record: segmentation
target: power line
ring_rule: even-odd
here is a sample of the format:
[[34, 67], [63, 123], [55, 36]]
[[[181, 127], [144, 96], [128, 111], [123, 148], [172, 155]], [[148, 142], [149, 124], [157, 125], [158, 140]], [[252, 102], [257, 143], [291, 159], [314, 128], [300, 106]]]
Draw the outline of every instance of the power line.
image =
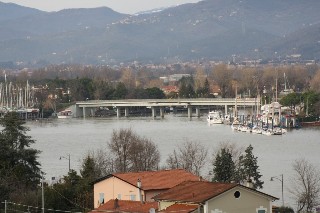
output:
[[[41, 207], [37, 207], [28, 205], [22, 204], [11, 202], [2, 202], [0, 203], [6, 204], [10, 204], [18, 206], [27, 207], [28, 209], [31, 208], [35, 209], [39, 210], [37, 209], [42, 209]], [[44, 209], [48, 211], [60, 212], [71, 213], [72, 211], [59, 210], [51, 209]], [[8, 210], [10, 210], [18, 212], [25, 212], [23, 211], [15, 210], [11, 209]], [[77, 213], [79, 212], [75, 212], [73, 213]]]

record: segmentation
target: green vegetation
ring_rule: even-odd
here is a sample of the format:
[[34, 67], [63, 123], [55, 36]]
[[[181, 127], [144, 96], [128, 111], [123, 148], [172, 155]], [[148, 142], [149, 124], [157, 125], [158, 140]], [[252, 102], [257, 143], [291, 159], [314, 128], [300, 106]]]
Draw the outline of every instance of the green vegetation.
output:
[[40, 165], [37, 158], [40, 151], [29, 147], [36, 142], [30, 138], [32, 137], [26, 135], [27, 127], [23, 126], [25, 122], [19, 118], [18, 114], [14, 112], [8, 112], [0, 121], [0, 123], [3, 129], [0, 133], [0, 197], [3, 199], [8, 199], [20, 201], [25, 201], [29, 199], [32, 191], [36, 190], [40, 181], [41, 176]]
[[244, 154], [239, 157], [238, 159], [234, 159], [232, 152], [232, 150], [227, 147], [223, 147], [218, 153], [215, 157], [213, 164], [213, 175], [214, 173], [213, 181], [218, 182], [231, 182], [244, 183], [251, 182], [254, 189], [263, 188], [264, 182], [260, 180], [262, 176], [259, 171], [259, 167], [257, 163], [257, 158], [253, 154], [253, 148], [250, 144], [246, 149]]

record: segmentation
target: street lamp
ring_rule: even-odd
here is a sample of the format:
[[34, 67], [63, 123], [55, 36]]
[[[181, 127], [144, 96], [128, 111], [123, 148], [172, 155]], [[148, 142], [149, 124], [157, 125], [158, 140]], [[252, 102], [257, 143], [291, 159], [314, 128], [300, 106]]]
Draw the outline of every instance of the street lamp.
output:
[[[283, 180], [283, 174], [282, 174], [278, 176], [275, 176], [271, 177], [270, 181], [272, 181], [276, 179], [277, 180], [281, 182], [282, 188], [282, 206], [284, 206], [284, 200], [283, 187], [283, 183], [284, 185]], [[281, 175], [281, 180], [280, 178]]]
[[68, 156], [60, 156], [59, 160], [66, 159], [67, 159], [69, 164], [68, 163], [69, 167], [69, 173], [70, 171], [70, 154], [66, 155]]

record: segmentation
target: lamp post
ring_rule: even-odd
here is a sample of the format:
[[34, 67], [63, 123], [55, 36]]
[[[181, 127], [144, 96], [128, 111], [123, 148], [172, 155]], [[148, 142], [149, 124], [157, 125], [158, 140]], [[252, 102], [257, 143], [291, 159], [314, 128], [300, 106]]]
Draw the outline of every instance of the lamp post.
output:
[[[282, 206], [284, 206], [284, 197], [283, 190], [284, 186], [283, 188], [284, 185], [283, 180], [283, 174], [282, 174], [278, 176], [275, 176], [271, 177], [270, 181], [273, 181], [275, 179], [281, 182], [282, 190]], [[281, 175], [281, 180], [280, 178]]]
[[69, 164], [68, 165], [69, 173], [70, 171], [70, 154], [66, 155], [68, 156], [60, 156], [59, 160], [66, 159], [67, 159]]

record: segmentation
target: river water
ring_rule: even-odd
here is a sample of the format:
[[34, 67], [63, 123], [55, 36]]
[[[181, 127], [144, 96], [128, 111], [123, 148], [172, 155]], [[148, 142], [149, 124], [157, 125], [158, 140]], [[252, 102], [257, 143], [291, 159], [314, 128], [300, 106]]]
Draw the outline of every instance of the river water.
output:
[[[253, 147], [253, 153], [258, 159], [258, 163], [264, 184], [263, 192], [267, 193], [279, 198], [280, 200], [275, 202], [276, 206], [281, 204], [281, 181], [270, 181], [270, 177], [284, 174], [284, 201], [286, 205], [294, 205], [289, 189], [291, 186], [293, 174], [292, 164], [296, 159], [304, 158], [316, 166], [320, 170], [320, 128], [305, 128], [288, 131], [287, 135], [277, 136], [272, 136], [256, 135], [248, 133], [235, 132], [231, 130], [230, 126], [222, 125], [207, 125], [206, 116], [190, 119], [180, 114], [166, 114], [164, 119], [147, 117], [114, 118], [66, 119], [59, 119], [44, 121], [30, 121], [27, 124], [31, 131], [27, 133], [37, 142], [32, 146], [41, 151], [39, 158], [47, 179], [51, 179], [51, 177], [60, 177], [67, 174], [68, 170], [68, 155], [70, 154], [71, 169], [79, 170], [81, 160], [88, 151], [93, 151], [99, 149], [105, 149], [113, 131], [122, 128], [130, 128], [139, 135], [150, 139], [157, 144], [161, 154], [161, 164], [164, 165], [167, 157], [178, 144], [183, 144], [186, 140], [197, 141], [209, 149], [210, 158], [221, 142], [235, 143], [240, 147], [246, 147], [251, 144]], [[203, 172], [203, 177], [207, 176], [208, 172], [212, 168], [211, 159], [208, 163]], [[65, 157], [60, 160], [61, 156]]]

